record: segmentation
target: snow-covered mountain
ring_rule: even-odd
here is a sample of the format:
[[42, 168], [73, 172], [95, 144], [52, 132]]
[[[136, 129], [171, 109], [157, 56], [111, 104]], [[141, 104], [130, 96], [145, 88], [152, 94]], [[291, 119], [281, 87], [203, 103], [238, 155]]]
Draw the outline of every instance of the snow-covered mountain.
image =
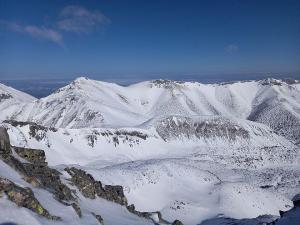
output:
[[114, 84], [97, 81], [81, 77], [47, 97], [38, 100], [21, 109], [17, 106], [16, 112], [11, 115], [11, 119], [35, 122], [42, 125], [64, 128], [111, 127], [128, 127], [137, 126], [151, 119], [158, 117], [171, 115], [194, 116], [225, 116], [251, 120], [266, 124], [279, 133], [284, 135], [290, 139], [298, 142], [300, 135], [298, 128], [300, 124], [300, 82], [292, 82], [270, 79], [258, 81], [250, 81], [219, 84], [203, 84], [195, 82], [182, 82], [162, 80], [147, 81], [125, 87]]
[[[9, 222], [21, 222], [12, 218], [19, 213], [28, 218], [27, 224], [97, 224], [94, 213], [101, 215], [105, 224], [170, 224], [177, 218], [185, 224], [225, 224], [227, 222], [259, 224], [263, 221], [274, 221], [279, 214], [279, 210], [289, 210], [292, 206], [291, 198], [300, 191], [300, 153], [299, 149], [300, 131], [300, 83], [296, 81], [287, 81], [270, 79], [217, 84], [203, 84], [195, 82], [183, 82], [164, 80], [145, 81], [125, 87], [115, 84], [97, 81], [81, 77], [45, 98], [37, 99], [5, 86], [0, 86], [3, 97], [0, 103], [1, 114], [0, 135], [0, 191], [9, 185], [21, 190], [17, 185], [29, 188], [43, 207], [43, 211], [60, 217], [63, 221], [55, 221], [42, 218], [32, 211], [39, 213], [39, 209], [30, 210], [17, 208], [10, 200], [16, 200], [7, 193], [7, 198], [0, 198], [0, 222], [6, 222], [4, 218], [9, 218]], [[31, 160], [40, 162], [41, 158], [47, 161], [48, 169], [42, 161], [42, 170], [37, 169], [37, 174], [26, 170]], [[60, 188], [56, 189], [38, 174], [49, 173], [60, 174], [54, 177]], [[63, 199], [69, 196], [61, 183], [74, 190], [75, 199], [62, 203], [57, 197], [57, 191]], [[102, 181], [103, 191], [95, 198], [84, 190], [99, 189], [98, 181]], [[120, 185], [124, 188], [112, 196], [109, 191], [105, 192], [105, 186]], [[36, 179], [42, 186], [34, 186], [31, 179]], [[81, 210], [83, 216], [77, 217], [78, 206]], [[36, 149], [43, 149], [44, 155], [38, 151], [32, 156]], [[6, 151], [8, 138], [11, 151]], [[124, 191], [122, 203], [118, 200]], [[273, 216], [259, 217], [268, 213]], [[1, 129], [6, 131], [1, 136]], [[80, 171], [86, 171], [87, 175]]]

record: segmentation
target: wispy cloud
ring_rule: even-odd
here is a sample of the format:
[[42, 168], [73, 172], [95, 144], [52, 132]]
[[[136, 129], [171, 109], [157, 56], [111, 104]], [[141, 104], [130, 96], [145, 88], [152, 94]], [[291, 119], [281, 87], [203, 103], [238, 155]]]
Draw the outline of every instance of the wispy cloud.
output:
[[239, 50], [239, 46], [235, 44], [228, 44], [230, 45], [226, 45], [224, 48], [224, 50], [227, 52], [231, 52], [229, 53], [234, 52], [235, 52]]
[[45, 26], [40, 27], [32, 25], [22, 25], [15, 22], [6, 21], [2, 21], [1, 19], [0, 24], [2, 26], [4, 26], [12, 31], [22, 33], [27, 34], [33, 37], [34, 38], [46, 40], [53, 42], [60, 45], [63, 45], [63, 38], [61, 34], [57, 31], [49, 28], [43, 27]]
[[22, 32], [23, 30], [22, 26], [15, 22], [8, 21], [2, 20], [0, 20], [0, 26], [16, 32]]
[[50, 41], [64, 47], [63, 33], [66, 32], [84, 33], [88, 33], [98, 27], [102, 27], [110, 24], [110, 19], [97, 10], [89, 10], [81, 6], [75, 5], [70, 5], [63, 8], [56, 19], [54, 21], [51, 28], [47, 26], [27, 25], [23, 25], [19, 23], [12, 21], [0, 20], [0, 27], [4, 27], [12, 31], [29, 35], [34, 38], [44, 40]]
[[31, 26], [26, 26], [25, 28], [24, 26], [24, 31], [29, 34], [33, 37], [37, 38], [44, 39], [54, 42], [58, 44], [63, 45], [63, 40], [62, 35], [58, 32], [52, 29], [47, 28], [43, 27]]
[[63, 8], [60, 14], [60, 18], [58, 22], [57, 21], [58, 26], [61, 30], [78, 33], [87, 33], [91, 31], [95, 28], [100, 26], [104, 26], [110, 24], [110, 19], [103, 14], [99, 11], [95, 10], [89, 10], [81, 6], [75, 5], [71, 5], [64, 8]]

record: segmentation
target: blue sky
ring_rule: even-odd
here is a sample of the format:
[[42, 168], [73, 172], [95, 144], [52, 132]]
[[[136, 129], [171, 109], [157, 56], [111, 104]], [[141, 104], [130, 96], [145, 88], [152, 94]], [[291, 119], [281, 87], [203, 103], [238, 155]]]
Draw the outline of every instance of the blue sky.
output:
[[137, 76], [141, 79], [149, 77], [161, 77], [166, 78], [190, 76], [198, 78], [202, 76], [222, 76], [228, 74], [299, 74], [300, 68], [300, 1], [296, 0], [269, 1], [241, 0], [180, 1], [172, 0], [138, 0], [134, 1], [100, 0], [68, 1], [56, 0], [32, 1], [0, 0], [0, 78], [4, 79], [61, 78], [70, 78], [83, 75], [100, 79], [104, 77], [118, 77], [124, 79]]

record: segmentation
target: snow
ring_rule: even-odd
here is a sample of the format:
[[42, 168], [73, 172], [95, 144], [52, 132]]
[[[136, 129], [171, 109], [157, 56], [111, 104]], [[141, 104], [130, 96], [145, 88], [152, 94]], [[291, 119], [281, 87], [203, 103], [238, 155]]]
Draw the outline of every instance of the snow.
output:
[[[105, 184], [122, 185], [129, 204], [134, 204], [139, 211], [160, 211], [164, 219], [171, 222], [177, 219], [188, 225], [203, 224], [224, 224], [235, 219], [242, 219], [242, 224], [258, 224], [260, 220], [258, 216], [268, 214], [279, 216], [279, 210], [287, 211], [292, 207], [291, 197], [299, 192], [300, 162], [299, 146], [300, 104], [300, 92], [299, 83], [289, 84], [280, 80], [251, 81], [222, 84], [203, 84], [195, 82], [180, 82], [159, 80], [142, 82], [125, 87], [115, 84], [92, 80], [81, 77], [47, 97], [41, 99], [37, 99], [0, 84], [0, 93], [8, 93], [0, 103], [0, 121], [7, 119], [35, 122], [46, 127], [37, 129], [33, 135], [31, 124], [14, 126], [7, 122], [2, 122], [1, 126], [8, 128], [11, 145], [44, 150], [49, 165], [59, 170], [72, 165], [83, 169]], [[17, 207], [4, 197], [0, 199], [0, 223], [9, 221], [22, 224], [98, 224], [90, 212], [100, 214], [104, 219], [104, 224], [135, 225], [154, 224], [151, 220], [142, 219], [128, 212], [125, 207], [98, 198], [94, 200], [86, 199], [77, 191], [83, 216], [80, 220], [72, 207], [59, 204], [47, 190], [34, 187], [24, 181], [20, 175], [0, 160], [0, 176], [5, 177], [22, 186], [32, 188], [36, 197], [50, 213], [62, 217], [63, 221], [49, 221], [39, 217], [29, 210]], [[62, 173], [62, 178], [67, 185], [68, 174]], [[20, 221], [18, 215], [24, 216], [24, 221]], [[286, 219], [282, 218], [282, 225]]]

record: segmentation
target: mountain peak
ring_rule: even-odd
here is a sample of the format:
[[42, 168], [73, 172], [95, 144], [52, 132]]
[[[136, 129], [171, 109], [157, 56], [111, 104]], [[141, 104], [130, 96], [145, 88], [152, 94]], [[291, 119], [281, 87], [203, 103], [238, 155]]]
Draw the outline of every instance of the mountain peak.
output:
[[89, 78], [88, 77], [80, 76], [81, 77], [77, 77], [74, 81], [75, 82], [83, 82], [89, 80]]

